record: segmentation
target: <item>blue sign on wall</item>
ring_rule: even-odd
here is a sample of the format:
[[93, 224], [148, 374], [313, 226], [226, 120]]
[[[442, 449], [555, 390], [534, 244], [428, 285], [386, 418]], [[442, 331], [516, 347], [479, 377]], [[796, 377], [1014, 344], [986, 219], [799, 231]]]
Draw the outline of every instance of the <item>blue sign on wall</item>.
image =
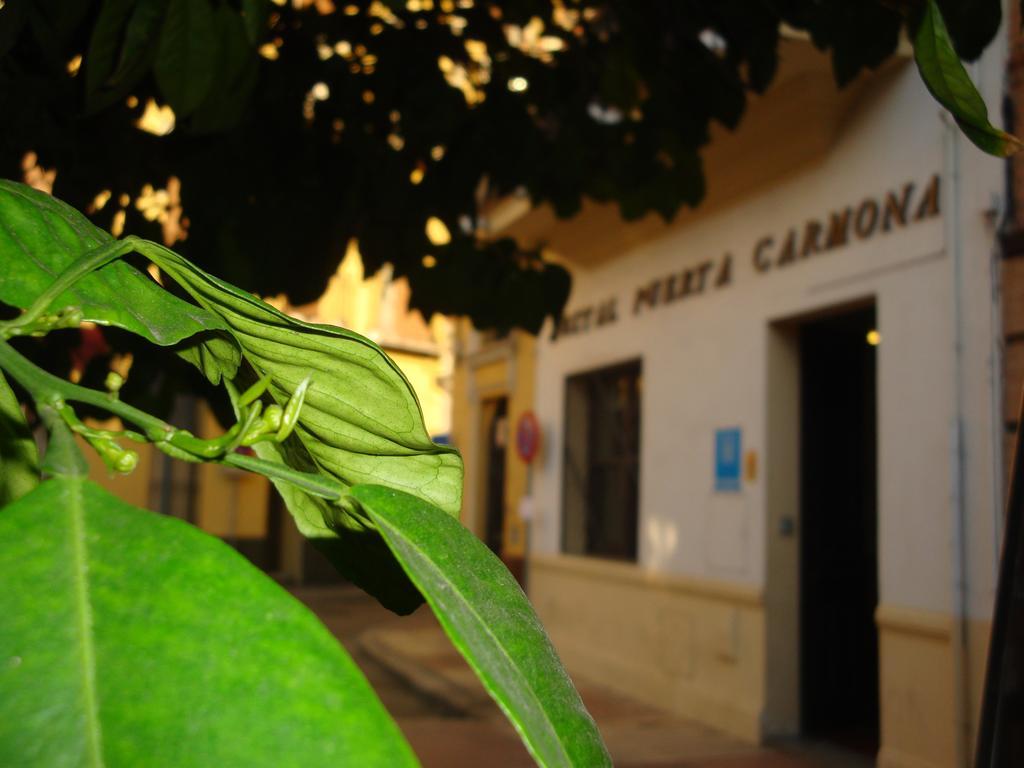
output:
[[727, 428], [715, 430], [715, 491], [739, 491], [741, 474], [741, 428]]

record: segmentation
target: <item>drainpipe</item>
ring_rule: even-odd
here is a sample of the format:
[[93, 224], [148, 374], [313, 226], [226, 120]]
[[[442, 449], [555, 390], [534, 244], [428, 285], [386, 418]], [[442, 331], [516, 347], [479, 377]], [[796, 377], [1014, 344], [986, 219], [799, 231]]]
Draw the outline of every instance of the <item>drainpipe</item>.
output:
[[945, 114], [946, 127], [944, 147], [946, 200], [944, 221], [947, 250], [950, 255], [954, 334], [954, 415], [951, 427], [951, 445], [952, 581], [952, 618], [951, 639], [953, 656], [955, 737], [956, 765], [965, 768], [970, 767], [970, 721], [967, 606], [967, 565], [966, 474], [964, 421], [964, 340], [963, 273], [964, 246], [961, 222], [962, 208], [961, 150], [962, 140], [958, 126]]
[[998, 233], [1006, 231], [1011, 214], [1009, 207], [1009, 190], [1008, 185], [1003, 197], [995, 196], [990, 217], [993, 241], [989, 256], [990, 282], [990, 322], [991, 326], [989, 377], [990, 389], [991, 457], [991, 470], [992, 502], [990, 506], [992, 534], [991, 584], [998, 584], [1004, 522], [1004, 511], [1008, 495], [1007, 467], [1012, 458], [1005, 455], [1003, 439], [1005, 432], [1005, 343], [1003, 319], [1003, 292], [1002, 266], [1004, 249]]

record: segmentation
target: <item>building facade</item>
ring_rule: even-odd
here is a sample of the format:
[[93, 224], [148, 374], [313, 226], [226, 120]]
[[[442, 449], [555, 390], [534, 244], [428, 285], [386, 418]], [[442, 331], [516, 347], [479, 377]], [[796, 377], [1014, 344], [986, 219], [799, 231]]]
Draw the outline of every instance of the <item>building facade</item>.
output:
[[[793, 38], [784, 43], [780, 76], [734, 134], [718, 133], [705, 156], [710, 195], [703, 206], [668, 225], [652, 219], [625, 225], [615, 210], [591, 204], [573, 221], [559, 222], [547, 211], [509, 200], [492, 210], [492, 228], [547, 246], [574, 271], [573, 295], [556, 333], [491, 339], [461, 327], [457, 349], [452, 436], [467, 460], [464, 519], [514, 566], [525, 558], [524, 581], [541, 618], [571, 669], [628, 694], [754, 741], [796, 736], [834, 741], [891, 767], [967, 766], [976, 730], [1002, 524], [1005, 436], [1000, 229], [1006, 199], [1005, 164], [974, 150], [932, 100], [906, 56], [838, 93], [827, 62], [807, 41]], [[1002, 99], [1006, 47], [997, 42], [971, 71], [991, 106]], [[529, 465], [516, 456], [517, 429], [525, 411], [534, 411], [544, 442]]]

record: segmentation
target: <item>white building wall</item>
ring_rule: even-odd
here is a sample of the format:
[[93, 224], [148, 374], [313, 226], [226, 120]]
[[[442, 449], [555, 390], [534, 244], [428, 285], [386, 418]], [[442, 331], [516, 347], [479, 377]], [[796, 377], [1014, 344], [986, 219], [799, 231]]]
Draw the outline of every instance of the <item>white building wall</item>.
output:
[[[993, 391], [994, 360], [991, 263], [994, 237], [989, 211], [1002, 195], [1002, 165], [952, 135], [941, 113], [908, 64], [851, 117], [834, 151], [822, 162], [733, 207], [674, 230], [598, 268], [576, 271], [570, 310], [617, 297], [619, 318], [612, 324], [538, 344], [536, 408], [549, 443], [533, 483], [538, 517], [532, 531], [532, 551], [550, 555], [561, 551], [562, 417], [566, 376], [637, 357], [643, 358], [639, 566], [656, 571], [760, 587], [765, 584], [766, 519], [765, 474], [767, 341], [769, 323], [873, 296], [883, 341], [878, 350], [878, 500], [880, 602], [949, 613], [954, 601], [957, 412], [964, 424], [964, 499], [971, 525], [967, 551], [972, 614], [986, 617], [992, 594], [992, 522], [1001, 492], [996, 488]], [[880, 198], [911, 180], [916, 186], [912, 209], [932, 175], [942, 176], [942, 215], [761, 274], [754, 269], [751, 252], [760, 236], [784, 237], [788, 229], [869, 197]], [[733, 255], [733, 285], [633, 315], [634, 292], [641, 284], [729, 252]], [[744, 451], [756, 450], [762, 462], [756, 479], [734, 495], [713, 492], [713, 432], [717, 427], [742, 426]], [[962, 324], [962, 345], [957, 351], [956, 323]], [[961, 312], [954, 311], [958, 278]]]

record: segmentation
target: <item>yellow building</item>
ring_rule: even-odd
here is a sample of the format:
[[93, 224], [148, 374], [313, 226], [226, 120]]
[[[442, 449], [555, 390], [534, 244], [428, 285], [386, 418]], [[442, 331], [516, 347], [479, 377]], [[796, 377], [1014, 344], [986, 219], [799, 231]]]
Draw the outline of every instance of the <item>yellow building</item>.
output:
[[527, 543], [527, 526], [520, 514], [519, 504], [532, 482], [532, 468], [518, 457], [513, 447], [514, 427], [533, 406], [535, 338], [517, 330], [505, 336], [476, 333], [466, 320], [458, 322], [455, 343], [455, 368], [453, 384], [452, 441], [467, 459], [463, 496], [463, 522], [497, 553], [516, 576], [522, 580]]
[[[139, 467], [130, 476], [112, 477], [92, 450], [86, 449], [93, 477], [131, 503], [184, 518], [230, 542], [254, 562], [290, 584], [337, 580], [336, 571], [299, 535], [281, 501], [265, 478], [214, 464], [193, 465], [177, 461], [151, 450], [142, 450]], [[285, 297], [270, 298], [270, 304], [305, 321], [338, 325], [355, 331], [375, 341], [396, 361], [413, 386], [420, 401], [429, 434], [436, 439], [445, 439], [449, 432], [451, 408], [452, 322], [438, 315], [428, 324], [418, 312], [408, 310], [409, 288], [405, 279], [393, 280], [388, 267], [367, 278], [358, 251], [352, 245], [319, 301], [298, 308], [288, 305]], [[204, 437], [214, 437], [222, 431], [207, 406], [183, 399], [169, 420], [177, 426], [190, 429]]]
[[[668, 225], [653, 217], [625, 225], [614, 207], [590, 204], [572, 221], [518, 199], [498, 201], [488, 215], [493, 233], [515, 235], [526, 248], [543, 244], [574, 273], [573, 293], [555, 339], [550, 325], [535, 339], [517, 332], [501, 338], [458, 326], [451, 433], [466, 462], [464, 521], [519, 571], [524, 553], [526, 589], [568, 667], [600, 683], [755, 742], [793, 736], [837, 742], [890, 768], [969, 766], [977, 722], [1002, 522], [1003, 442], [997, 239], [992, 212], [1005, 197], [1002, 162], [976, 152], [941, 114], [905, 57], [837, 92], [828, 62], [808, 41], [790, 37], [782, 46], [780, 75], [768, 93], [755, 100], [737, 132], [717, 131], [704, 157], [710, 191], [704, 204]], [[990, 105], [999, 103], [1005, 52], [997, 44], [972, 70]], [[520, 418], [533, 410], [544, 440], [530, 466], [514, 450]]]

